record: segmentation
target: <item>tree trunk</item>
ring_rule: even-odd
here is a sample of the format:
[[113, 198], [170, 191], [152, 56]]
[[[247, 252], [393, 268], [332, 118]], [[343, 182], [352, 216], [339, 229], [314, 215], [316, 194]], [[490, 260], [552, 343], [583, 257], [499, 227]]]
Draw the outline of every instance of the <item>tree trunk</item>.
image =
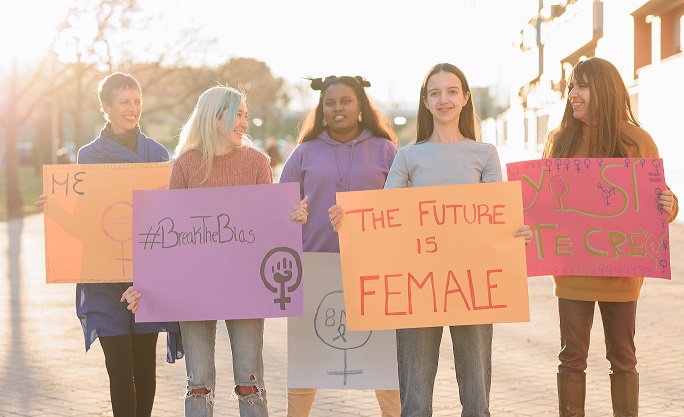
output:
[[8, 219], [23, 217], [23, 206], [19, 186], [19, 179], [18, 166], [19, 164], [17, 146], [18, 126], [16, 103], [18, 103], [17, 92], [16, 88], [18, 80], [16, 57], [13, 62], [12, 78], [6, 101], [7, 107], [5, 110], [4, 127], [6, 135], [5, 157], [7, 184], [7, 197]]
[[80, 62], [76, 62], [76, 68], [82, 76], [77, 78], [76, 83], [76, 93], [75, 97], [77, 98], [74, 110], [74, 140], [76, 149], [80, 149], [85, 143], [84, 137], [83, 114], [83, 90], [82, 79], [85, 74], [85, 70], [83, 64]]
[[5, 162], [6, 164], [7, 190], [7, 198], [8, 218], [18, 218], [23, 216], [23, 204], [19, 188], [18, 157], [17, 146], [17, 127], [13, 123], [11, 117], [5, 129], [6, 137]]

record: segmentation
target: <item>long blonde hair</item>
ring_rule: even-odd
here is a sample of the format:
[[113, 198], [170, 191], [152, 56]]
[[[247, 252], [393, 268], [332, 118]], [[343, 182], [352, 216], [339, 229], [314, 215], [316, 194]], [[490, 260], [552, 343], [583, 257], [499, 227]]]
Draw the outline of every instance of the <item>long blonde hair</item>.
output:
[[[246, 102], [246, 97], [243, 92], [228, 86], [218, 86], [207, 89], [200, 97], [192, 113], [182, 128], [178, 144], [172, 159], [176, 160], [186, 152], [192, 150], [198, 150], [202, 155], [202, 167], [206, 170], [202, 182], [206, 181], [211, 172], [216, 149], [215, 143], [217, 131], [217, 122], [222, 116], [225, 110], [224, 127], [228, 130], [232, 129], [241, 102]], [[234, 149], [241, 150], [254, 146], [248, 136], [244, 135], [242, 139], [242, 145]]]

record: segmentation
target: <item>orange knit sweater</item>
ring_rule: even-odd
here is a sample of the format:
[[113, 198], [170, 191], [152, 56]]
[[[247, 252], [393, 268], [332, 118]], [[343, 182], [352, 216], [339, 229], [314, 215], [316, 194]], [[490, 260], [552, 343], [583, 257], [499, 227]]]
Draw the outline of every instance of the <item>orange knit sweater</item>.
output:
[[[638, 300], [644, 277], [614, 277], [592, 276], [554, 276], [554, 294], [558, 297], [572, 300], [622, 302]], [[622, 127], [622, 132], [635, 141], [639, 147], [639, 153], [634, 149], [630, 157], [659, 157], [657, 147], [650, 135], [641, 128], [630, 123], [625, 123]], [[580, 158], [587, 157], [589, 153], [589, 135], [590, 131], [589, 127], [584, 127], [582, 140], [578, 148], [571, 158]], [[675, 195], [673, 209], [669, 217], [670, 222], [674, 220], [678, 211], [678, 201]]]
[[253, 148], [246, 148], [242, 150], [236, 148], [224, 155], [214, 157], [212, 170], [208, 178], [203, 182], [206, 172], [202, 164], [201, 152], [194, 150], [187, 151], [174, 162], [169, 187], [171, 189], [244, 185], [267, 184], [272, 183], [272, 171], [266, 155]]

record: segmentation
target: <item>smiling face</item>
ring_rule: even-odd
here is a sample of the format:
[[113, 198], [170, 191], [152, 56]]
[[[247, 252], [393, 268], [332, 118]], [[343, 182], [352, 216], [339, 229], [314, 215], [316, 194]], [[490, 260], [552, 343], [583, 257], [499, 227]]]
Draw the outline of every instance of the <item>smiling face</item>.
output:
[[228, 110], [224, 110], [221, 116], [217, 121], [217, 129], [216, 144], [217, 154], [227, 153], [234, 148], [242, 145], [242, 139], [248, 128], [248, 115], [246, 105], [244, 101], [240, 99], [240, 102], [234, 123], [229, 129], [226, 128], [225, 121], [226, 115]]
[[586, 82], [581, 82], [573, 77], [568, 86], [569, 93], [568, 95], [568, 99], [573, 111], [573, 116], [588, 126], [589, 125], [590, 103], [590, 93], [589, 88]]
[[448, 71], [442, 71], [434, 74], [427, 80], [426, 96], [423, 100], [424, 104], [433, 116], [434, 123], [445, 124], [449, 124], [454, 122], [458, 123], [461, 111], [468, 101], [471, 93], [463, 91], [462, 83], [459, 77], [453, 73]]
[[341, 83], [337, 83], [332, 85], [325, 90], [322, 101], [323, 107], [323, 116], [324, 120], [327, 124], [329, 132], [333, 134], [343, 134], [347, 132], [355, 132], [358, 128], [359, 122], [360, 104], [353, 88]]
[[113, 91], [112, 103], [102, 103], [102, 109], [106, 114], [115, 134], [122, 134], [135, 128], [139, 121], [142, 111], [142, 98], [141, 93], [138, 89], [130, 87], [126, 89]]

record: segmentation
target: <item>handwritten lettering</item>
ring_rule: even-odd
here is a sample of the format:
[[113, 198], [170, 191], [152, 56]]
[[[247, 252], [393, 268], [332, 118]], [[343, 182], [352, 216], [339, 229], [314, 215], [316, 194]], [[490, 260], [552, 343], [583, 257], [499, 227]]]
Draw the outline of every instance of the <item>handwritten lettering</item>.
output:
[[[455, 271], [449, 270], [438, 276], [432, 271], [424, 275], [419, 275], [412, 272], [377, 275], [365, 275], [359, 277], [361, 301], [360, 306], [360, 316], [380, 314], [385, 316], [406, 315], [423, 315], [433, 313], [448, 313], [450, 308], [457, 308], [459, 304], [467, 311], [487, 310], [507, 308], [507, 304], [497, 304], [494, 299], [498, 285], [493, 279], [494, 275], [502, 273], [503, 269], [488, 269], [479, 273], [485, 276], [476, 277], [477, 272], [467, 269], [459, 276]], [[370, 298], [380, 296], [385, 301], [381, 303], [384, 311], [367, 312], [368, 306], [378, 306], [378, 302], [374, 304]], [[422, 310], [418, 310], [418, 306], [422, 306]]]
[[[430, 237], [425, 238], [425, 243], [427, 247], [427, 248], [423, 250], [428, 253], [436, 253], [438, 247], [434, 236], [430, 236]], [[422, 244], [421, 239], [417, 239], [417, 250], [419, 254], [423, 252]]]
[[557, 229], [558, 225], [540, 225], [531, 227], [535, 237], [534, 241], [537, 248], [538, 259], [544, 259], [544, 251], [545, 243], [552, 242], [554, 256], [561, 256], [573, 255], [575, 251], [573, 250], [574, 244], [580, 241], [579, 247], [583, 247], [587, 253], [598, 257], [615, 259], [628, 257], [633, 258], [642, 258], [647, 256], [647, 242], [652, 235], [641, 229], [637, 232], [632, 232], [621, 230], [605, 230], [595, 227], [587, 229], [584, 235], [574, 235], [552, 234], [553, 229]]
[[226, 214], [220, 214], [215, 217], [211, 216], [191, 216], [195, 224], [191, 226], [193, 230], [177, 230], [175, 221], [168, 216], [158, 221], [157, 226], [150, 226], [147, 232], [139, 235], [145, 240], [138, 242], [143, 245], [143, 249], [153, 249], [157, 244], [162, 250], [179, 246], [209, 244], [239, 243], [252, 244], [257, 240], [253, 230], [242, 229], [232, 225], [230, 216]]
[[366, 222], [368, 221], [374, 230], [387, 228], [400, 227], [401, 223], [396, 222], [395, 215], [399, 210], [398, 208], [377, 211], [372, 208], [362, 208], [364, 209], [349, 210], [344, 213], [348, 215], [355, 214], [361, 214], [361, 230], [366, 232]]
[[73, 192], [80, 195], [84, 195], [84, 192], [78, 190], [79, 184], [85, 180], [80, 178], [85, 176], [86, 172], [76, 172], [73, 176], [73, 184], [69, 187], [69, 174], [67, 173], [66, 177], [61, 182], [57, 179], [55, 174], [53, 171], [51, 184], [52, 184], [51, 194], [52, 192], [53, 196], [56, 192], [56, 185], [60, 186], [64, 186], [64, 195], [67, 196], [69, 195], [69, 189], [72, 188]]
[[505, 220], [501, 219], [505, 205], [471, 204], [448, 204], [438, 203], [437, 200], [426, 200], [418, 202], [418, 213], [421, 227], [429, 223], [440, 226], [447, 224], [459, 225], [459, 221], [464, 221], [469, 224], [505, 224]]

